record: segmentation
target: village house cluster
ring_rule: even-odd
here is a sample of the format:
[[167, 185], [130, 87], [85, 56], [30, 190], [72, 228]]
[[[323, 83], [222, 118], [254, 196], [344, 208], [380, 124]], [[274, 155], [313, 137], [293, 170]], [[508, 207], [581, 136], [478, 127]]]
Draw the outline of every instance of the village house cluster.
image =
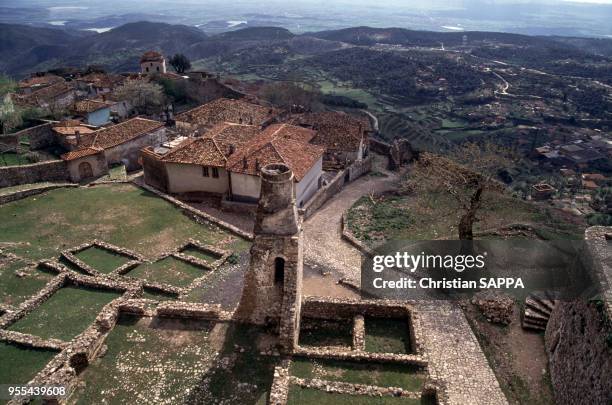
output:
[[362, 162], [368, 155], [369, 136], [372, 131], [368, 118], [337, 112], [314, 112], [296, 113], [275, 108], [256, 98], [222, 86], [216, 79], [202, 72], [187, 73], [203, 84], [203, 91], [212, 91], [211, 101], [175, 115], [171, 106], [158, 115], [139, 116], [127, 100], [118, 100], [115, 91], [129, 80], [147, 81], [159, 76], [173, 80], [188, 80], [189, 77], [167, 72], [165, 57], [158, 52], [150, 51], [143, 54], [140, 60], [141, 73], [121, 75], [93, 72], [68, 79], [51, 73], [37, 74], [19, 83], [19, 92], [13, 97], [17, 105], [36, 107], [61, 112], [61, 121], [48, 121], [22, 137], [33, 138], [35, 144], [56, 145], [64, 151], [60, 158], [65, 162], [67, 176], [73, 183], [106, 175], [113, 166], [122, 165], [129, 171], [144, 169], [144, 179], [147, 184], [167, 193], [194, 198], [201, 196], [216, 196], [235, 204], [253, 205], [259, 200], [261, 167], [275, 163], [287, 165], [293, 171], [297, 203], [301, 209], [330, 179], [356, 162]]

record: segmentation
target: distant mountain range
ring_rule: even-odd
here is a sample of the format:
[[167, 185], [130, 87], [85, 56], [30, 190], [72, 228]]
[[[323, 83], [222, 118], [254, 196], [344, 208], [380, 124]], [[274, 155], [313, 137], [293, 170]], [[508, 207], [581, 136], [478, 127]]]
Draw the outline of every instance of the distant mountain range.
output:
[[90, 65], [100, 65], [111, 71], [117, 72], [137, 70], [139, 57], [145, 50], [157, 50], [167, 55], [182, 52], [193, 60], [231, 54], [250, 56], [242, 62], [249, 63], [249, 57], [256, 63], [261, 59], [253, 49], [260, 49], [263, 56], [287, 52], [312, 55], [340, 49], [349, 45], [366, 46], [378, 44], [433, 47], [461, 45], [465, 35], [471, 41], [494, 41], [523, 46], [530, 46], [536, 51], [542, 47], [553, 48], [570, 56], [593, 55], [612, 56], [612, 40], [602, 39], [558, 37], [536, 37], [514, 34], [483, 32], [441, 32], [417, 31], [395, 28], [379, 28], [359, 27], [295, 35], [286, 29], [277, 27], [252, 27], [210, 36], [195, 27], [154, 22], [134, 22], [100, 33], [62, 28], [55, 29], [11, 24], [0, 24], [0, 71], [19, 77], [32, 72], [67, 66], [82, 67]]

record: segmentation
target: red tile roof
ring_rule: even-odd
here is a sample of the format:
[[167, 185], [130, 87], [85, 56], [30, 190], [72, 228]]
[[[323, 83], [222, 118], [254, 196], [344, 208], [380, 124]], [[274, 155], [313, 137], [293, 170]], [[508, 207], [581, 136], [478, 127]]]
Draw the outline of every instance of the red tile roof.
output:
[[97, 154], [103, 152], [103, 149], [94, 147], [88, 147], [72, 151], [65, 154], [61, 155], [61, 159], [66, 161], [70, 161], [89, 156]]
[[81, 82], [86, 83], [98, 88], [107, 88], [111, 89], [123, 83], [126, 79], [126, 77], [119, 75], [113, 75], [102, 73], [91, 73], [81, 77], [75, 80]]
[[154, 131], [164, 126], [162, 122], [137, 117], [127, 121], [102, 129], [83, 137], [83, 145], [87, 147], [97, 147], [107, 149], [127, 142], [140, 136]]
[[68, 93], [74, 91], [73, 86], [66, 82], [59, 82], [49, 86], [41, 88], [27, 95], [19, 96], [16, 102], [21, 105], [25, 104], [28, 105], [40, 105], [41, 102], [46, 102], [48, 103], [63, 95]]
[[66, 81], [61, 77], [50, 74], [46, 74], [43, 76], [36, 76], [25, 79], [19, 82], [19, 88], [29, 88], [35, 86], [40, 87], [57, 83]]
[[254, 126], [226, 123], [216, 125], [202, 137], [190, 139], [185, 141], [164, 156], [162, 160], [166, 162], [192, 164], [206, 166], [225, 167], [227, 158], [231, 154], [232, 144], [235, 151], [246, 143], [260, 131], [258, 127]]
[[303, 114], [292, 118], [289, 122], [295, 125], [302, 125], [310, 127], [317, 131], [317, 135], [312, 139], [311, 143], [322, 146], [330, 150], [354, 151], [358, 149], [364, 135], [364, 131], [368, 128], [362, 120], [344, 113], [334, 112], [320, 112]]
[[162, 54], [158, 52], [154, 51], [147, 51], [141, 56], [140, 63], [151, 62], [160, 62], [164, 60], [164, 58]]
[[261, 125], [278, 114], [278, 110], [260, 105], [250, 103], [240, 100], [234, 100], [221, 98], [179, 114], [176, 117], [176, 121], [199, 126], [206, 126], [213, 125], [224, 122], [252, 125]]
[[87, 99], [75, 102], [74, 111], [79, 114], [86, 114], [110, 107], [108, 103], [101, 101]]
[[325, 151], [324, 148], [301, 141], [300, 139], [307, 139], [312, 136], [313, 132], [307, 129], [296, 127], [286, 124], [270, 126], [242, 148], [228, 158], [227, 169], [232, 172], [253, 175], [258, 175], [260, 168], [268, 164], [277, 163], [284, 163], [293, 171], [296, 181], [300, 181], [322, 156]]

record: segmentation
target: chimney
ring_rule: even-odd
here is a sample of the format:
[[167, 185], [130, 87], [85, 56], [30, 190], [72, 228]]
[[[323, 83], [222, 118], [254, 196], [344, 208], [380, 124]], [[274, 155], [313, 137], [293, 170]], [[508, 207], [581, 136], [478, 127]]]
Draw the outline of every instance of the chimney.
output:
[[77, 147], [80, 146], [81, 142], [81, 138], [80, 131], [81, 130], [75, 129], [75, 133], [76, 145]]
[[230, 156], [235, 153], [235, 146], [234, 144], [230, 144], [229, 149], [229, 154]]
[[248, 161], [245, 155], [243, 158], [243, 169], [246, 169], [248, 166]]
[[260, 168], [260, 164], [258, 159], [256, 157], [255, 163], [255, 167], [257, 172], [259, 172]]

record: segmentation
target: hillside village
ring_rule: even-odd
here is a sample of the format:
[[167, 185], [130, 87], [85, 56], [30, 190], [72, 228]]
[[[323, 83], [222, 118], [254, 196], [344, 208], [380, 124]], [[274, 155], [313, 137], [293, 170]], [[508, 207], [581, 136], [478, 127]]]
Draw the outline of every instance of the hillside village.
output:
[[[612, 380], [605, 366], [609, 307], [607, 290], [602, 306], [561, 302], [548, 295], [530, 295], [519, 302], [484, 297], [465, 303], [363, 299], [360, 276], [362, 257], [373, 256], [372, 234], [415, 240], [434, 227], [430, 239], [453, 238], [457, 229], [454, 216], [440, 214], [449, 202], [438, 194], [422, 212], [406, 202], [431, 197], [401, 187], [420, 152], [407, 139], [380, 140], [378, 118], [362, 108], [312, 110], [303, 104], [275, 105], [255, 94], [249, 84], [201, 71], [170, 72], [165, 55], [149, 50], [139, 58], [140, 72], [110, 74], [95, 68], [38, 73], [20, 81], [5, 105], [47, 110], [49, 116], [26, 119], [14, 132], [0, 136], [0, 208], [7, 236], [0, 243], [0, 356], [15, 365], [26, 352], [34, 360], [8, 376], [24, 384], [49, 384], [69, 387], [68, 403], [124, 402], [134, 398], [149, 403], [330, 404], [503, 404], [551, 399], [554, 384], [556, 397], [567, 401], [579, 391], [593, 403], [603, 403]], [[595, 208], [609, 214], [609, 200], [596, 195], [610, 180], [591, 168], [612, 153], [607, 135], [587, 130], [562, 142], [554, 141], [530, 144], [530, 159], [559, 173], [565, 183], [537, 183], [523, 196], [505, 194], [481, 212], [485, 225], [475, 225], [476, 237], [547, 239], [545, 232], [594, 240], [595, 249], [581, 258], [604, 283], [610, 280], [609, 227], [592, 227], [585, 232], [582, 217]], [[155, 98], [162, 84], [165, 92], [189, 84], [198, 102], [172, 104]], [[512, 357], [529, 356], [528, 366], [508, 366]], [[568, 210], [579, 220], [558, 220]], [[462, 169], [473, 179], [484, 174]], [[598, 352], [597, 361], [589, 361], [592, 348]], [[516, 375], [529, 372], [528, 384]]]
[[[165, 58], [153, 50], [142, 55], [140, 73], [121, 75], [90, 73], [67, 80], [52, 74], [38, 74], [19, 82], [19, 92], [12, 97], [17, 106], [34, 106], [63, 114], [57, 121], [49, 121], [2, 138], [3, 153], [11, 152], [11, 148], [29, 144], [31, 150], [56, 148], [63, 163], [52, 161], [38, 163], [35, 174], [18, 173], [28, 169], [23, 167], [5, 178], [3, 186], [50, 181], [70, 180], [77, 183], [107, 176], [112, 168], [122, 165], [128, 173], [143, 169], [146, 183], [162, 191], [192, 199], [198, 196], [217, 195], [229, 204], [254, 204], [259, 198], [259, 169], [267, 164], [280, 163], [288, 165], [295, 174], [298, 205], [301, 209], [337, 173], [365, 160], [368, 156], [369, 138], [373, 131], [367, 116], [352, 116], [342, 112], [298, 113], [277, 108], [226, 86], [214, 78], [198, 72], [202, 86], [216, 89], [208, 95], [212, 101], [175, 114], [170, 104], [159, 114], [139, 114], [129, 100], [116, 99], [115, 90], [127, 82], [145, 82], [161, 76], [175, 81], [194, 80], [189, 77], [168, 72]], [[55, 170], [44, 170], [44, 165], [53, 165]]]

